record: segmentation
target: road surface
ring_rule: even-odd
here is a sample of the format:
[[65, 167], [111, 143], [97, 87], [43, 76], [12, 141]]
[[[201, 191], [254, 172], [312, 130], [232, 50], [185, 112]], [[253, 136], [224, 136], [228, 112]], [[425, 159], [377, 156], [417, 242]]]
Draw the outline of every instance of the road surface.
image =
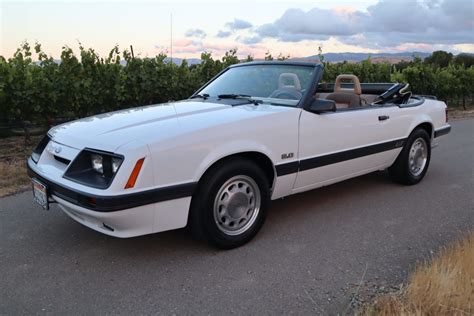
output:
[[307, 314], [346, 313], [350, 304], [354, 305], [362, 292], [378, 291], [404, 282], [418, 261], [428, 258], [442, 247], [474, 228], [474, 120], [454, 121], [452, 133], [440, 139], [440, 146], [433, 151], [430, 168], [424, 180], [418, 185], [409, 187], [392, 183], [386, 174], [379, 172], [320, 189], [273, 202], [267, 221], [258, 236], [246, 246], [229, 251], [218, 251], [192, 239], [186, 231], [181, 230], [129, 239], [117, 239], [97, 233], [75, 222], [53, 206], [50, 211], [43, 211], [32, 203], [30, 191], [0, 200], [0, 314], [40, 313], [69, 314], [147, 314], [151, 313], [180, 314], [263, 314], [288, 313]]

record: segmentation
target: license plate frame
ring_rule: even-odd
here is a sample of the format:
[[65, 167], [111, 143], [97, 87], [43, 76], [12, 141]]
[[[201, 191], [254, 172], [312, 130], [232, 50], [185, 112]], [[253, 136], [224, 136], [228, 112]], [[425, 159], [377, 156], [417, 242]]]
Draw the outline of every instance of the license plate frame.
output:
[[32, 179], [33, 198], [34, 202], [35, 202], [41, 206], [44, 210], [49, 210], [48, 190], [46, 185], [35, 179]]

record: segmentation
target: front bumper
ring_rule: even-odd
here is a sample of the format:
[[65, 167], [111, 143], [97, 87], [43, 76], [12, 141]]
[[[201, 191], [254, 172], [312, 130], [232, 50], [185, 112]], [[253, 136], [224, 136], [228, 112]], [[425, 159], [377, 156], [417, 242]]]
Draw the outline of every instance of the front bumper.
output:
[[47, 186], [49, 194], [56, 196], [75, 205], [97, 212], [113, 212], [132, 208], [160, 202], [192, 196], [192, 195], [198, 183], [188, 183], [170, 186], [126, 194], [110, 196], [103, 196], [82, 192], [54, 182], [49, 180], [33, 170], [32, 166], [33, 162], [28, 158], [27, 168], [29, 177], [36, 179]]
[[191, 183], [171, 186], [121, 195], [107, 196], [96, 195], [76, 190], [48, 179], [34, 170], [34, 162], [28, 158], [27, 168], [29, 176], [41, 182], [47, 187], [48, 197], [57, 202], [62, 210], [73, 219], [90, 228], [108, 235], [125, 238], [180, 228], [186, 227], [191, 198], [197, 183]]
[[176, 199], [114, 212], [95, 212], [71, 203], [52, 194], [52, 199], [56, 201], [63, 212], [73, 219], [87, 227], [110, 236], [122, 238], [127, 238], [181, 228], [186, 226], [191, 197]]

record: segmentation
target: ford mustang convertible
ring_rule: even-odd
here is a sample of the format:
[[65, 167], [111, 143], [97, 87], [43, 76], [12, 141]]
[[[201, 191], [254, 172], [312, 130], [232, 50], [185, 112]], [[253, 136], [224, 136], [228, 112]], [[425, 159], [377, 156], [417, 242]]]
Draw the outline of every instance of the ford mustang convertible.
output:
[[439, 137], [450, 132], [445, 104], [434, 97], [411, 95], [406, 84], [361, 84], [355, 75], [340, 74], [333, 84], [320, 83], [324, 69], [320, 64], [296, 62], [252, 62], [232, 66], [224, 70], [186, 100], [123, 110], [73, 121], [52, 128], [42, 140], [27, 161], [29, 175], [32, 179], [33, 199], [46, 209], [55, 202], [71, 218], [99, 232], [118, 237], [131, 237], [189, 226], [194, 234], [220, 248], [233, 248], [248, 242], [262, 227], [271, 200], [306, 191], [386, 168], [390, 176], [397, 182], [410, 185], [420, 182], [426, 173], [430, 162], [431, 150]]

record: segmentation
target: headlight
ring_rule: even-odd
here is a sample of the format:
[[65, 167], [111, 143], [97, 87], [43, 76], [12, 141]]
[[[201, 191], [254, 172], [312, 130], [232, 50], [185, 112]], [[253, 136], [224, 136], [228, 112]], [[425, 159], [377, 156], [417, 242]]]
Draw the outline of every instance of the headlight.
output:
[[101, 189], [105, 189], [109, 187], [123, 160], [122, 156], [113, 153], [100, 151], [91, 149], [85, 149], [79, 153], [66, 171], [64, 177], [73, 181], [89, 186]]
[[97, 172], [101, 174], [103, 174], [103, 158], [101, 155], [95, 154], [91, 154], [91, 160], [92, 168]]
[[[91, 154], [91, 160], [92, 168], [97, 172], [101, 174], [105, 173], [104, 172], [103, 163], [104, 159], [102, 155], [98, 154]], [[115, 157], [111, 156], [112, 173], [116, 173], [118, 169], [121, 164], [122, 160], [123, 159]]]

